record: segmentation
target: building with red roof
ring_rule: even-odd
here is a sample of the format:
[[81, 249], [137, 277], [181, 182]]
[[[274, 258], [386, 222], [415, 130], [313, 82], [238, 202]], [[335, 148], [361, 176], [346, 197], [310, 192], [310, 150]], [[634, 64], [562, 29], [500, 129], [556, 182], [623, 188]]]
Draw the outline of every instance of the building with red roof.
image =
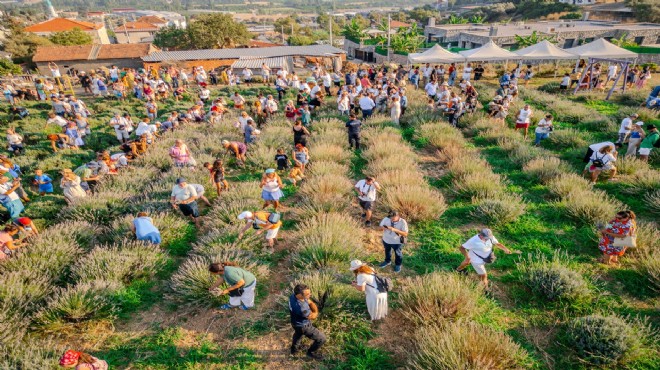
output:
[[103, 23], [93, 23], [65, 18], [54, 18], [43, 22], [31, 25], [25, 28], [24, 31], [47, 37], [57, 32], [70, 31], [77, 28], [92, 36], [93, 43], [106, 44], [111, 44], [105, 27]]

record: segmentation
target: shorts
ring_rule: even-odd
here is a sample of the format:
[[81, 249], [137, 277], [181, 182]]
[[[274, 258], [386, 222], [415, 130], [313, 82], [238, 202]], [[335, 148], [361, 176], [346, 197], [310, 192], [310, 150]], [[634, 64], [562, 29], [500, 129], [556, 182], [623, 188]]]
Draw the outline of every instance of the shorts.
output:
[[242, 109], [243, 108], [243, 104], [236, 104], [235, 103], [234, 108], [238, 109]]
[[368, 211], [373, 209], [373, 201], [366, 201], [360, 200], [359, 203], [360, 206], [363, 210]]
[[123, 130], [115, 129], [116, 138], [120, 141], [127, 140], [129, 139], [129, 133], [127, 130]]
[[516, 122], [515, 127], [516, 128], [528, 128], [530, 125], [531, 124], [527, 123]]
[[639, 150], [639, 154], [642, 155], [646, 156], [650, 155], [652, 148], [640, 148]]
[[266, 190], [262, 190], [262, 199], [265, 201], [279, 201], [280, 198], [283, 197], [283, 193], [279, 188], [278, 190], [271, 192]]
[[266, 232], [265, 239], [269, 240], [271, 239], [275, 239], [277, 236], [279, 231], [279, 227], [275, 228], [266, 230]]
[[193, 158], [189, 158], [188, 161], [180, 162], [176, 161], [174, 162], [174, 166], [178, 168], [191, 167], [195, 167], [197, 163], [196, 162]]
[[486, 273], [486, 268], [485, 266], [486, 264], [481, 257], [477, 256], [474, 252], [470, 251], [468, 253], [472, 267], [474, 268], [478, 275], [485, 275]]
[[199, 212], [197, 203], [194, 200], [193, 202], [186, 204], [178, 204], [179, 208], [185, 217], [186, 216], [191, 216], [195, 218], [199, 217]]
[[568, 86], [564, 85], [560, 85], [560, 90], [567, 90], [568, 88]]

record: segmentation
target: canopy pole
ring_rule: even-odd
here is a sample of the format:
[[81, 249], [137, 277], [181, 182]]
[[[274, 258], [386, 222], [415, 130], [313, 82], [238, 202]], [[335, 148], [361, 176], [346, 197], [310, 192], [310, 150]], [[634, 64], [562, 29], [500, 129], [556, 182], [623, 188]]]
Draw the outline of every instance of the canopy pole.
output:
[[[587, 71], [587, 68], [584, 68], [581, 75], [579, 79], [576, 87], [574, 90], [574, 94], [578, 94], [577, 93], [580, 87], [581, 82], [583, 81]], [[578, 64], [576, 64], [576, 69], [577, 71], [577, 66]], [[579, 63], [579, 61], [577, 62]]]
[[559, 60], [555, 60], [554, 79], [555, 78], [557, 78], [558, 71], [559, 65]]
[[[606, 101], [610, 99], [611, 96], [616, 88], [618, 82], [622, 75], [624, 75], [624, 72], [627, 76], [627, 64], [626, 62], [624, 66], [622, 66], [622, 73], [619, 74], [616, 78], [614, 82], [612, 87], [608, 93], [605, 99]], [[624, 80], [624, 87], [625, 85], [625, 78]]]

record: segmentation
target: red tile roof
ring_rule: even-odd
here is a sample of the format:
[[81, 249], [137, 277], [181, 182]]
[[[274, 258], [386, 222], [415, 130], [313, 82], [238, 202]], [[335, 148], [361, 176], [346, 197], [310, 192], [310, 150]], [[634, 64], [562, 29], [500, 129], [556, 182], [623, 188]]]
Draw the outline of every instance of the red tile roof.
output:
[[24, 29], [27, 32], [55, 32], [68, 31], [77, 28], [86, 31], [97, 30], [102, 28], [104, 24], [99, 24], [87, 22], [64, 18], [56, 18], [29, 26]]
[[406, 28], [411, 26], [411, 24], [394, 20], [391, 20], [390, 23], [390, 27], [393, 29], [402, 28]]
[[150, 15], [148, 16], [143, 16], [137, 19], [137, 22], [144, 22], [156, 25], [168, 23], [167, 20], [161, 18], [157, 16]]
[[[125, 59], [132, 59], [144, 57], [157, 50], [152, 44], [98, 44], [94, 45], [58, 46], [44, 46], [38, 47], [33, 57], [33, 62], [47, 62], [51, 61], [58, 62], [67, 61], [90, 60]], [[96, 54], [95, 58], [93, 54]]]
[[123, 25], [116, 28], [114, 32], [140, 32], [157, 31], [158, 27], [154, 24], [145, 22], [138, 21], [136, 22], [128, 22]]

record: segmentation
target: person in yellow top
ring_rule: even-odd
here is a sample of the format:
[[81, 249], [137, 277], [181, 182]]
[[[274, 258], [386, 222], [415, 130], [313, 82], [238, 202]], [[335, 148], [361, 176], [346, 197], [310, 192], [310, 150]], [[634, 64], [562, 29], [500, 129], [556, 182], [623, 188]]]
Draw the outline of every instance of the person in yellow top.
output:
[[223, 84], [225, 85], [229, 85], [229, 78], [227, 73], [227, 69], [223, 69], [221, 73], [221, 79]]
[[263, 211], [252, 212], [248, 211], [243, 211], [238, 217], [238, 219], [247, 222], [241, 230], [238, 237], [240, 239], [248, 229], [253, 228], [257, 230], [257, 235], [260, 235], [266, 229], [266, 234], [265, 238], [271, 251], [273, 250], [275, 241], [282, 223], [278, 213]]
[[296, 163], [293, 168], [290, 172], [288, 176], [293, 185], [293, 186], [297, 186], [297, 182], [299, 182], [303, 180], [305, 176], [304, 175], [301, 170], [301, 165], [298, 163]]

